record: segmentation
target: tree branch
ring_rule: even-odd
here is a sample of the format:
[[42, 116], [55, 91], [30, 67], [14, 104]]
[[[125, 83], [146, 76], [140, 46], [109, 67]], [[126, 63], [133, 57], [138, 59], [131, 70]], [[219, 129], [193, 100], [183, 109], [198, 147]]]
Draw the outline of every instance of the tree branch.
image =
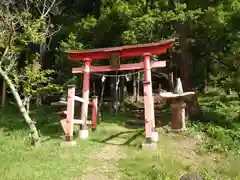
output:
[[25, 3], [26, 11], [29, 12], [29, 7], [28, 0], [25, 0]]
[[47, 0], [44, 0], [42, 13], [43, 15], [45, 13], [46, 3]]
[[12, 30], [9, 35], [9, 36], [6, 47], [1, 57], [0, 58], [0, 67], [2, 65], [3, 61], [9, 50], [11, 43], [13, 34], [13, 30]]
[[47, 34], [46, 32], [46, 36], [44, 37], [48, 38], [52, 36], [58, 32], [59, 32], [62, 26], [61, 25], [58, 29], [58, 30], [55, 31], [48, 35]]
[[49, 7], [45, 13], [43, 11], [44, 14], [41, 15], [42, 19], [43, 18], [47, 16], [54, 5], [56, 1], [57, 0], [53, 0], [51, 5]]
[[[14, 60], [12, 60], [8, 66], [9, 67], [5, 70], [6, 74], [8, 74], [16, 64], [15, 58]], [[11, 57], [11, 59], [12, 59], [12, 58]]]

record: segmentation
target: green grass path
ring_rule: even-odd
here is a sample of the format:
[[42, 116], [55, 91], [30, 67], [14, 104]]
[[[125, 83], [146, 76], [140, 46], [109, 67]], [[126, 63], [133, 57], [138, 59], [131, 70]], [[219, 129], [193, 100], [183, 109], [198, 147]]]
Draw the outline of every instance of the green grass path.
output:
[[[220, 179], [239, 179], [240, 175], [238, 169], [240, 162], [240, 158], [233, 160], [225, 159], [222, 155], [213, 153], [209, 154], [200, 152], [198, 147], [199, 137], [195, 137], [187, 135], [177, 135], [160, 132], [160, 138], [157, 152], [152, 152], [141, 150], [137, 147], [143, 140], [143, 135], [141, 130], [130, 130], [115, 124], [102, 124], [100, 128], [95, 132], [90, 134], [89, 140], [77, 140], [77, 146], [69, 148], [59, 148], [60, 139], [52, 139], [43, 143], [43, 146], [37, 149], [26, 148], [25, 140], [16, 131], [14, 135], [6, 136], [2, 131], [0, 134], [0, 157], [1, 161], [0, 172], [0, 179], [9, 180], [56, 180], [54, 179], [63, 180], [122, 180], [120, 179], [129, 180], [178, 180], [181, 175], [186, 172], [198, 169], [211, 179], [215, 178]], [[225, 163], [226, 167], [222, 166]]]
[[[240, 156], [229, 151], [221, 153], [204, 151], [203, 146], [209, 139], [205, 134], [190, 128], [188, 132], [181, 134], [166, 133], [163, 129], [159, 129], [159, 136], [158, 149], [155, 153], [139, 149], [139, 145], [144, 141], [144, 135], [142, 129], [128, 129], [123, 127], [121, 123], [129, 117], [108, 117], [104, 117], [104, 122], [98, 128], [96, 132], [91, 132], [88, 140], [81, 140], [77, 139], [77, 146], [69, 148], [61, 148], [59, 145], [61, 141], [59, 136], [62, 132], [58, 121], [58, 117], [45, 110], [36, 112], [34, 116], [38, 121], [38, 126], [44, 136], [43, 139], [42, 147], [35, 149], [29, 147], [27, 136], [28, 136], [28, 129], [19, 114], [14, 111], [12, 107], [4, 111], [0, 112], [0, 179], [7, 180], [111, 180], [179, 180], [179, 177], [186, 172], [199, 170], [205, 177], [208, 180], [216, 179], [221, 180], [240, 180], [240, 174], [239, 170], [240, 164]], [[225, 144], [226, 137], [220, 143]]]
[[[42, 142], [42, 147], [35, 149], [28, 147], [26, 136], [26, 133], [21, 130], [15, 131], [11, 133], [7, 133], [2, 129], [0, 129], [0, 158], [2, 162], [0, 168], [0, 179], [9, 180], [42, 180], [40, 179], [48, 180], [89, 179], [106, 179], [106, 177], [114, 177], [117, 166], [117, 161], [120, 156], [118, 153], [120, 149], [118, 145], [111, 145], [99, 142], [107, 137], [126, 129], [116, 126], [118, 125], [105, 125], [104, 127], [100, 127], [97, 132], [91, 133], [89, 140], [77, 140], [77, 144], [75, 147], [67, 148], [62, 148], [58, 145], [61, 141], [60, 138], [50, 139], [43, 137], [48, 141]], [[119, 143], [121, 142], [115, 139], [107, 142], [114, 142]], [[95, 177], [91, 177], [92, 174], [96, 174]]]

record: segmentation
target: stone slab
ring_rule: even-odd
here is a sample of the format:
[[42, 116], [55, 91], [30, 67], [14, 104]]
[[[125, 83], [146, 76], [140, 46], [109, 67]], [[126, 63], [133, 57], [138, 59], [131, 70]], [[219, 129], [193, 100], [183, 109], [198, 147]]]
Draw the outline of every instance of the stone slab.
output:
[[171, 129], [168, 131], [175, 133], [179, 133], [184, 132], [188, 129], [184, 128], [180, 128], [182, 129]]
[[76, 145], [77, 144], [76, 141], [63, 141], [60, 143], [60, 147], [72, 147]]
[[149, 150], [156, 151], [157, 149], [157, 143], [142, 143], [142, 146], [141, 146], [143, 150]]

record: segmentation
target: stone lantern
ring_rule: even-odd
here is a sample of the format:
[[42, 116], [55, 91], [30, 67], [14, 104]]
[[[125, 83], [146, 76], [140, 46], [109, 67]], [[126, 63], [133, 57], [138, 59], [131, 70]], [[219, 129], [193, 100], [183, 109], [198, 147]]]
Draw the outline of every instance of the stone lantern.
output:
[[196, 95], [195, 94], [195, 92], [183, 92], [183, 90], [181, 80], [180, 78], [177, 78], [176, 82], [176, 86], [173, 93], [171, 92], [165, 92], [160, 94], [160, 97], [164, 100], [170, 103], [172, 108], [172, 113], [171, 128], [173, 132], [180, 132], [185, 130], [186, 129], [185, 122], [185, 114], [186, 102], [191, 100], [192, 96]]

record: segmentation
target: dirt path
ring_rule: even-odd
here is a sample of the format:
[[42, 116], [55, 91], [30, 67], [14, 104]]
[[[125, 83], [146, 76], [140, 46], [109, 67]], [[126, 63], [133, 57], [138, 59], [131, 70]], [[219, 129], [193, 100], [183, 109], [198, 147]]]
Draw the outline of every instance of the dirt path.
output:
[[[122, 156], [123, 158], [124, 154], [121, 148], [120, 144], [124, 142], [124, 139], [120, 138], [115, 138], [113, 139], [108, 141], [106, 145], [101, 149], [97, 152], [90, 154], [86, 169], [85, 168], [83, 175], [78, 179], [80, 180], [116, 180], [120, 179], [117, 172], [118, 172], [117, 165], [118, 167], [118, 161]], [[77, 179], [73, 179], [76, 180], [78, 180]]]
[[208, 168], [214, 169], [222, 162], [220, 154], [214, 153], [208, 153], [200, 152], [200, 144], [205, 140], [203, 135], [201, 134], [197, 134], [194, 136], [183, 136], [176, 134], [165, 134], [163, 138], [166, 139], [159, 144], [159, 150], [163, 153], [168, 154], [170, 150], [170, 152], [171, 156], [175, 158], [173, 159], [178, 159], [186, 168], [187, 166], [187, 171], [197, 171], [198, 167], [202, 167], [202, 165], [207, 165]]

